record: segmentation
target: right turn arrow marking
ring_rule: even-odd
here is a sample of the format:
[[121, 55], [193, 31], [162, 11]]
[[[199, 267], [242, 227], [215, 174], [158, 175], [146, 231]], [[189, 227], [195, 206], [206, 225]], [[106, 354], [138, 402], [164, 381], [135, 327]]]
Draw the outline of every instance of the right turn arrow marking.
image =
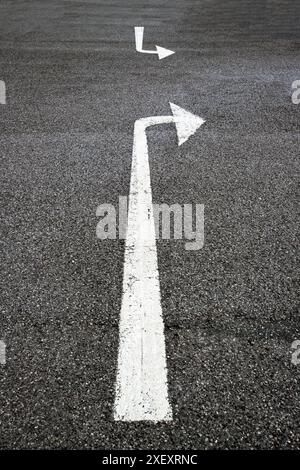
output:
[[154, 221], [146, 129], [150, 126], [162, 124], [175, 123], [178, 137], [178, 145], [183, 144], [205, 121], [201, 118], [185, 110], [174, 104], [170, 103], [173, 116], [156, 116], [140, 119], [135, 122], [127, 229], [125, 252], [122, 301], [120, 319], [118, 365], [114, 414], [114, 419], [121, 421], [168, 421], [172, 419], [172, 412], [168, 397], [167, 374], [164, 329], [162, 313]]
[[143, 43], [144, 27], [135, 27], [135, 38], [136, 50], [139, 52], [149, 54], [157, 54], [159, 59], [162, 59], [167, 57], [175, 53], [175, 52], [162, 47], [156, 45], [156, 50], [144, 50], [143, 47]]

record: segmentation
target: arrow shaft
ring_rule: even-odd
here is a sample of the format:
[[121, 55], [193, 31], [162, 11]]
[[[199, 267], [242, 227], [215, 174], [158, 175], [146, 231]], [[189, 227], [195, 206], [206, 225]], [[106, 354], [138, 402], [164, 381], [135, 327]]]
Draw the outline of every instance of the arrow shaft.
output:
[[116, 420], [131, 421], [147, 420], [152, 421], [162, 421], [170, 420], [172, 414], [168, 398], [167, 375], [164, 330], [162, 314], [153, 211], [146, 128], [150, 125], [173, 122], [173, 116], [155, 117], [140, 119], [135, 122], [127, 232], [126, 238], [122, 301], [120, 319], [120, 342], [119, 346], [115, 409], [114, 416]]
[[143, 41], [144, 31], [144, 27], [135, 27], [135, 39], [136, 49], [138, 52], [152, 54], [157, 54], [157, 50], [144, 50], [143, 47]]

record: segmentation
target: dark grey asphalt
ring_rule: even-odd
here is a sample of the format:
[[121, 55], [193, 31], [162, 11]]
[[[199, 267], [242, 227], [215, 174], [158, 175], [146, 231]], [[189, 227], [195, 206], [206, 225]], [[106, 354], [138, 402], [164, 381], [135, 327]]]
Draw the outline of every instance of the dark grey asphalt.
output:
[[[300, 366], [291, 365], [291, 343], [300, 337], [297, 285], [299, 260], [297, 256], [300, 106], [291, 102], [291, 83], [300, 77], [300, 52], [299, 3], [291, 0], [260, 1], [234, 0], [188, 0], [0, 1], [0, 78], [7, 84], [7, 106], [0, 106], [1, 275], [0, 336], [7, 343], [7, 365], [0, 367], [0, 448], [159, 448], [163, 449], [256, 448], [300, 448]], [[158, 242], [159, 260], [168, 360], [170, 394], [175, 417], [172, 424], [124, 424], [112, 421], [124, 248], [122, 241], [97, 241], [95, 207], [104, 202], [116, 203], [119, 195], [128, 195], [134, 121], [141, 117], [169, 113], [169, 100], [206, 119], [207, 123], [179, 149], [173, 125], [154, 128], [148, 133], [154, 202], [205, 203], [205, 247], [197, 252], [185, 252], [182, 241]], [[162, 61], [135, 52], [133, 26], [144, 25], [146, 46], [157, 44], [172, 49], [176, 54]]]

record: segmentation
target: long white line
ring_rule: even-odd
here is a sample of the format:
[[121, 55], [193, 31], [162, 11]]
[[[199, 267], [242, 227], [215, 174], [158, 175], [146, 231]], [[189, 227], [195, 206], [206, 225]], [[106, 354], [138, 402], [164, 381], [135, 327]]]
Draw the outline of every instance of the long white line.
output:
[[164, 329], [162, 316], [154, 221], [152, 206], [152, 197], [146, 131], [146, 127], [155, 124], [173, 122], [173, 116], [142, 119], [135, 122], [132, 166], [124, 270], [123, 293], [120, 322], [120, 338], [115, 408], [114, 416], [116, 420], [134, 421], [147, 420], [156, 421], [173, 419], [168, 397]]

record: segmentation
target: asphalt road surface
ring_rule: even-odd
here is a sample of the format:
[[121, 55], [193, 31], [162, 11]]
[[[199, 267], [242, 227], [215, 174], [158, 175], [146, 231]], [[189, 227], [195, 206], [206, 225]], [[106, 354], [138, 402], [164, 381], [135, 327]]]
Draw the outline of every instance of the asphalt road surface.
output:
[[[291, 0], [179, 0], [115, 0], [0, 1], [0, 77], [7, 85], [6, 105], [0, 105], [1, 276], [0, 339], [6, 343], [6, 364], [0, 365], [0, 448], [78, 448], [123, 449], [300, 448], [300, 366], [292, 363], [291, 343], [300, 339], [297, 282], [299, 260], [297, 255], [300, 105], [291, 103], [292, 83], [300, 77], [300, 49], [299, 2]], [[148, 131], [153, 200], [158, 203], [201, 203], [205, 205], [205, 245], [200, 251], [185, 251], [183, 241], [157, 241], [165, 335], [172, 423], [117, 422], [113, 420], [124, 253], [124, 241], [96, 239], [96, 207], [103, 203], [117, 204], [119, 195], [129, 194], [134, 121], [142, 117], [170, 114], [169, 101], [207, 120], [204, 126], [181, 147], [177, 146], [175, 125], [156, 126]], [[134, 26], [145, 26], [145, 47], [150, 48], [157, 44], [176, 52], [160, 62], [156, 56], [135, 52]]]

